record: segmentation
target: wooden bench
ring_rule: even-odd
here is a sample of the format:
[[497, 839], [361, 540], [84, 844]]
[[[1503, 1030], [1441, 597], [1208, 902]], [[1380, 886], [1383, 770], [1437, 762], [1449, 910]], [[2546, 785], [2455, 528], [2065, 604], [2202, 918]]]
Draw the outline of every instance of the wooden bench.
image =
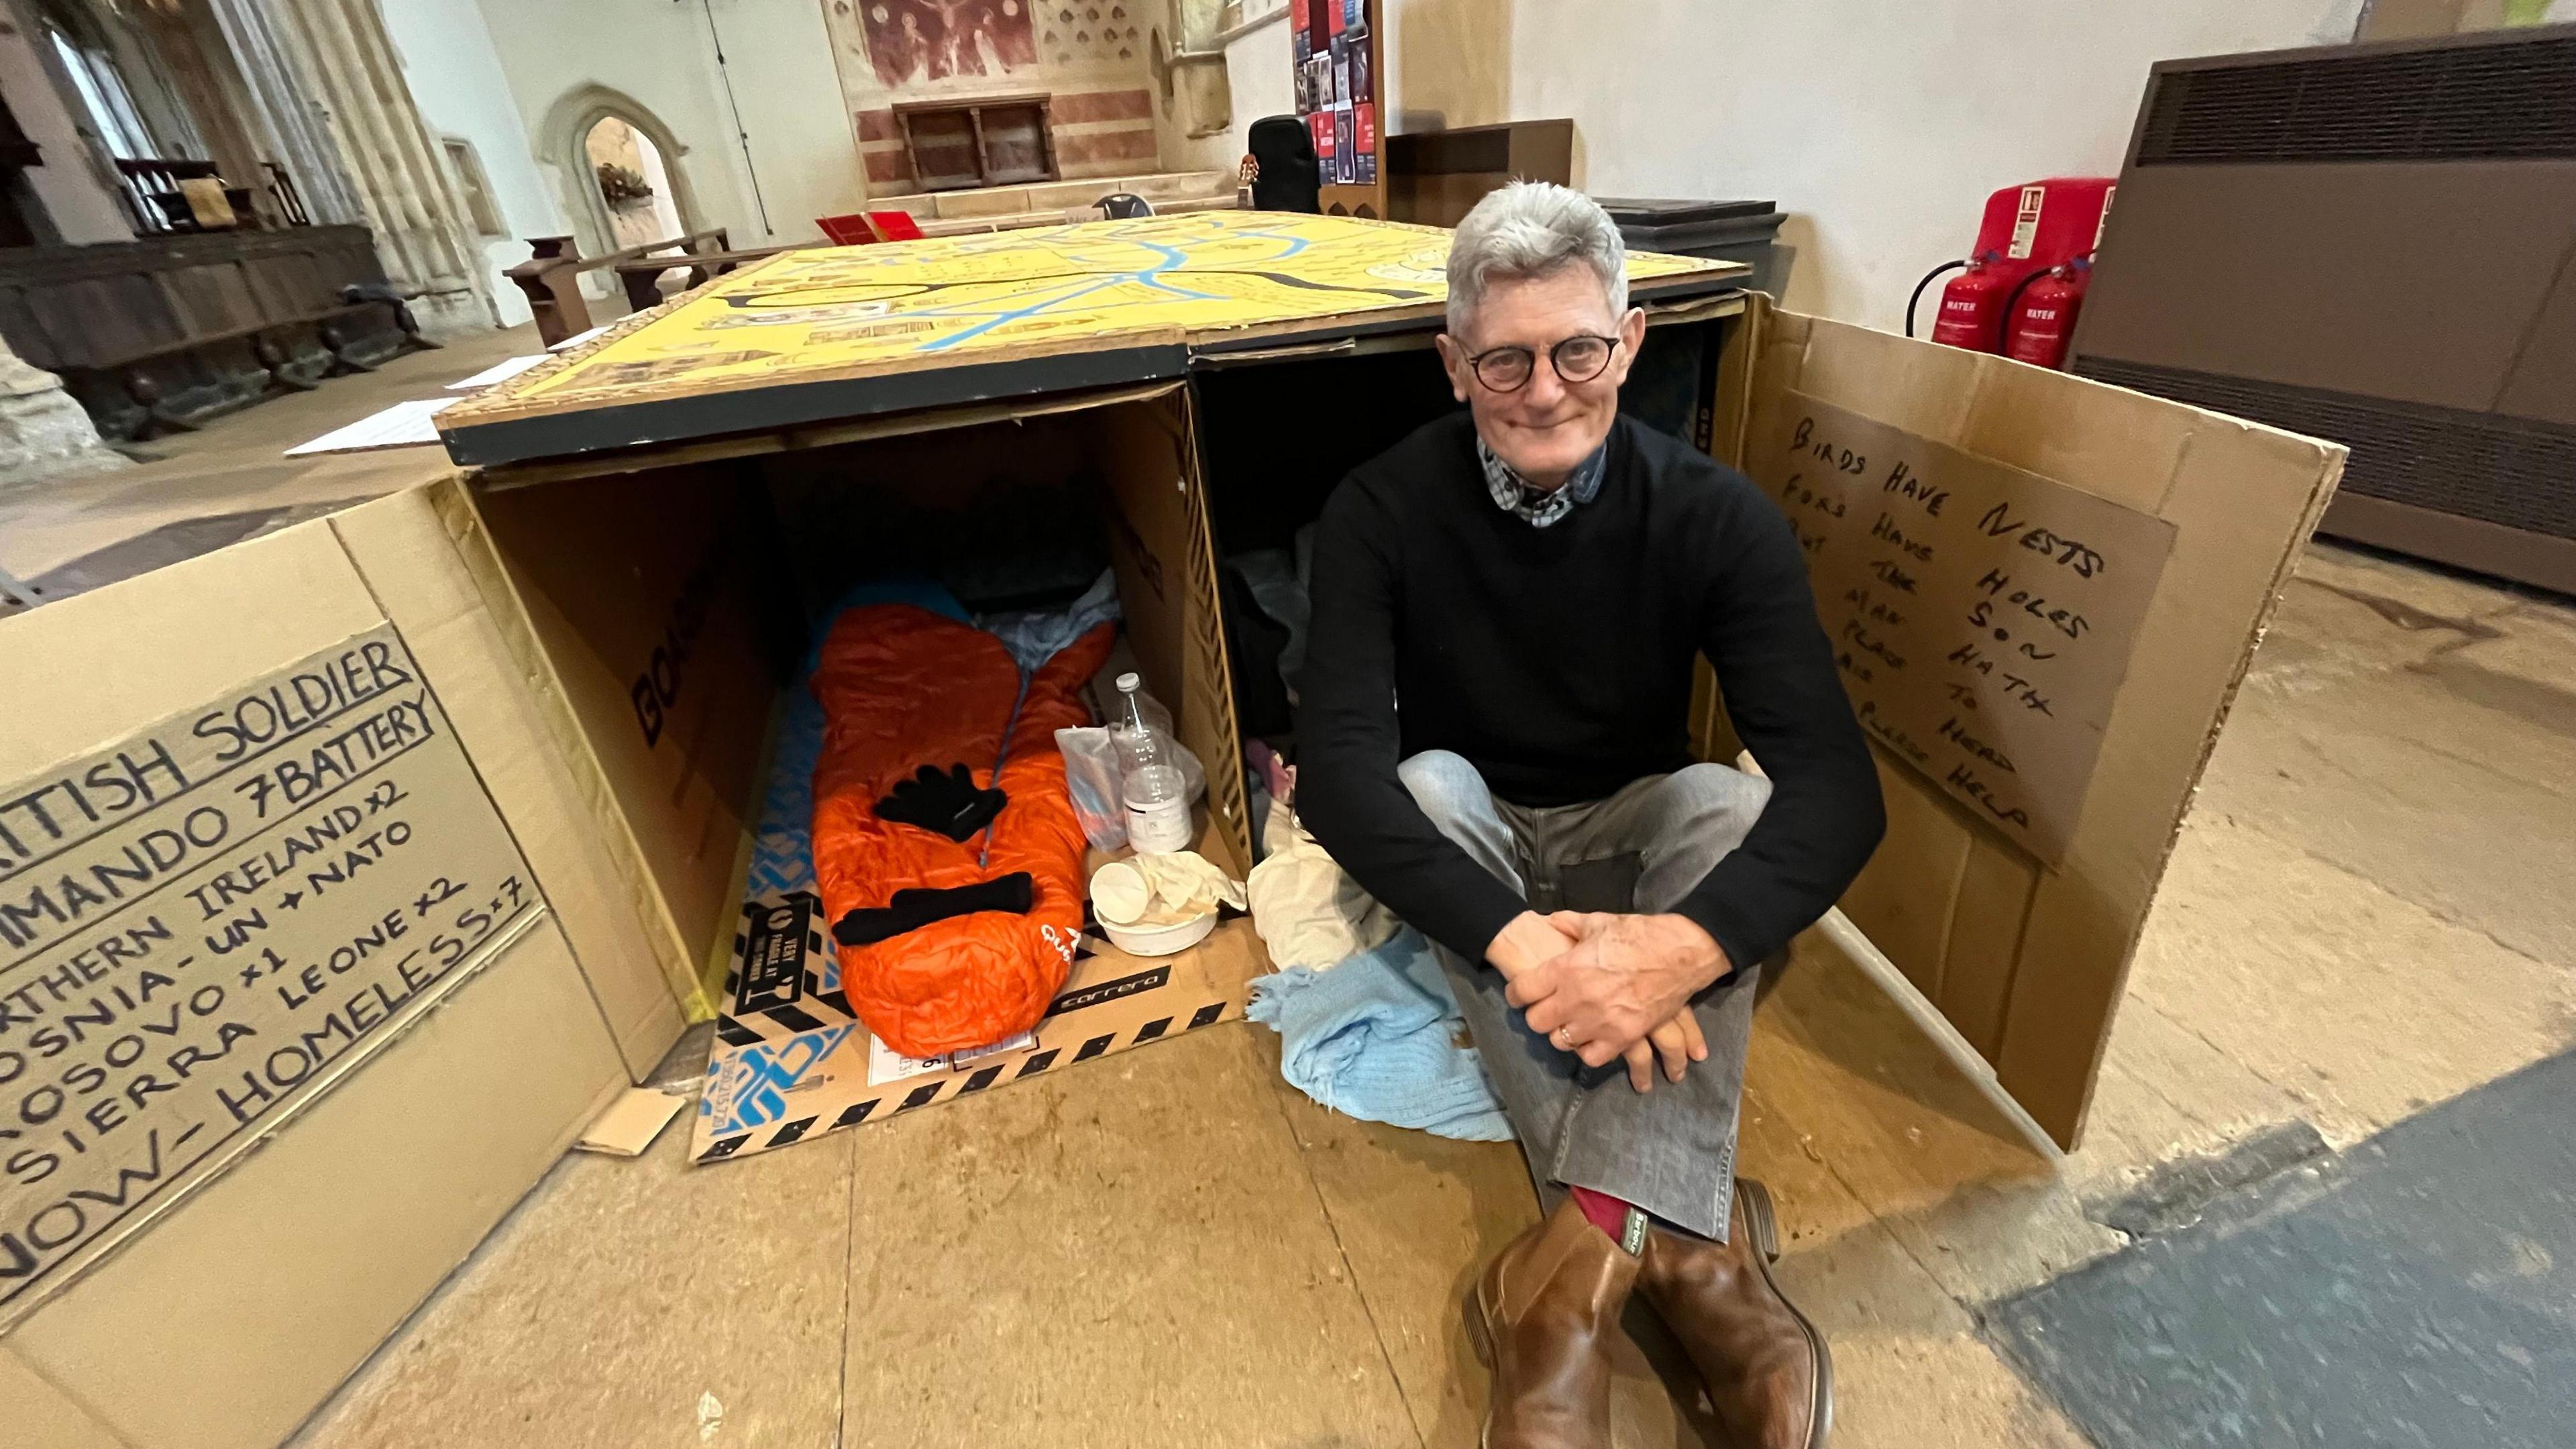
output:
[[330, 374], [367, 370], [410, 347], [432, 346], [392, 296], [368, 229], [355, 225], [196, 231], [146, 236], [127, 242], [0, 249], [0, 333], [27, 363], [59, 375], [105, 437], [121, 440], [186, 428], [284, 389], [309, 390]]
[[659, 285], [661, 278], [676, 267], [687, 266], [686, 288], [694, 288], [741, 265], [794, 249], [788, 245], [772, 247], [683, 254], [672, 257], [649, 256], [618, 262], [613, 266], [632, 310], [640, 311], [664, 301]]
[[[579, 282], [583, 273], [601, 270], [619, 271], [622, 265], [672, 253], [651, 275], [685, 264], [697, 270], [715, 258], [732, 255], [726, 228], [714, 228], [659, 242], [623, 249], [595, 258], [582, 258], [572, 236], [530, 238], [532, 257], [504, 272], [529, 300], [542, 341], [549, 346], [592, 329], [594, 324]], [[731, 269], [733, 261], [713, 268], [714, 273]], [[636, 294], [631, 284], [627, 288], [630, 299]]]

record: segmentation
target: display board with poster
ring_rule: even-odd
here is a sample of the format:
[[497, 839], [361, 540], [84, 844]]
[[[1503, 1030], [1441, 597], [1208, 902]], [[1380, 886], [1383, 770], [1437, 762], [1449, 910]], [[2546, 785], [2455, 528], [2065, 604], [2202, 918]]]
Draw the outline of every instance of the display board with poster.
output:
[[1319, 201], [1324, 213], [1378, 219], [1387, 215], [1380, 141], [1380, 0], [1290, 0], [1291, 50], [1297, 111], [1312, 135], [1321, 181]]
[[[1345, 217], [1210, 211], [857, 247], [795, 249], [732, 272], [438, 414], [439, 433], [458, 462], [481, 466], [1047, 391], [1185, 376], [1198, 350], [1436, 326], [1446, 295], [1447, 232]], [[1634, 252], [1627, 259], [1632, 296], [1649, 308], [1726, 293], [1740, 284], [1741, 264]]]
[[1859, 415], [1783, 386], [1759, 399], [1746, 445], [1745, 469], [1780, 504], [1809, 560], [1818, 606], [1858, 719], [1890, 754], [1942, 789], [1978, 821], [2052, 866], [2061, 860], [2073, 834], [2136, 636], [2173, 544], [2174, 526], [2156, 515]]

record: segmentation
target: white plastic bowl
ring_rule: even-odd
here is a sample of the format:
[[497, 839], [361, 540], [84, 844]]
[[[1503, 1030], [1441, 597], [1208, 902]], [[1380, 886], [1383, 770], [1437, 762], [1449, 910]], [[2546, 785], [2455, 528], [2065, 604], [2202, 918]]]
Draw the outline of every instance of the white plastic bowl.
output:
[[1099, 925], [1111, 942], [1132, 955], [1143, 957], [1175, 954], [1200, 943], [1211, 934], [1217, 923], [1217, 913], [1212, 910], [1192, 920], [1169, 926], [1134, 928], [1123, 927], [1103, 921]]

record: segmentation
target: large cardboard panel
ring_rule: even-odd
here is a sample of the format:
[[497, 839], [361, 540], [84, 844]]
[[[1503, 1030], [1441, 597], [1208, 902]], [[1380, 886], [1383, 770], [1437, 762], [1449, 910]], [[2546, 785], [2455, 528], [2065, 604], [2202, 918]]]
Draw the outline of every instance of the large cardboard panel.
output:
[[[2054, 1132], [2077, 1133], [2131, 952], [2188, 805], [2245, 670], [2303, 545], [2330, 498], [2345, 449], [2198, 412], [2162, 513], [2193, 546], [2178, 547], [2131, 666], [2130, 685], [2104, 744], [2104, 759], [2121, 765], [2098, 775], [2089, 810], [2106, 818], [2065, 876], [2045, 879], [2034, 895], [1996, 1063], [2001, 1081], [2019, 1100], [2053, 1104], [2052, 1113], [2033, 1113]], [[2105, 959], [2119, 962], [2117, 971], [2033, 970], [2031, 964]]]
[[[45, 952], [23, 1002], [13, 997], [0, 1049], [28, 1057], [13, 1104], [36, 1092], [54, 1140], [9, 1139], [0, 1194], [46, 1226], [10, 1230], [43, 1271], [21, 1275], [0, 1353], [14, 1430], [45, 1443], [268, 1444], [285, 1434], [462, 1258], [629, 1073], [602, 1015], [627, 982], [629, 1045], [650, 1060], [678, 1029], [678, 1012], [607, 887], [616, 869], [585, 853], [574, 781], [539, 728], [541, 691], [515, 669], [507, 633], [467, 560], [477, 539], [460, 498], [437, 486], [384, 499], [38, 609], [0, 624], [0, 674], [22, 684], [0, 743], [0, 779], [28, 780], [0, 810], [19, 837], [60, 828], [40, 869], [5, 866], [24, 944]], [[89, 904], [63, 921], [16, 889], [43, 878], [64, 905], [60, 876], [89, 856], [128, 873], [87, 874], [85, 888], [168, 925], [179, 1016], [134, 947], [166, 944]], [[122, 843], [161, 829], [170, 810], [210, 844], [147, 879]], [[168, 1057], [185, 1046], [215, 1052], [239, 1112], [174, 1077]], [[618, 969], [587, 980], [551, 908], [571, 904]], [[192, 784], [149, 800], [113, 786], [125, 755]], [[82, 1235], [44, 1194], [84, 1189]], [[329, 862], [309, 849], [278, 859], [284, 837], [345, 848]], [[162, 1160], [110, 1159], [140, 1131]], [[217, 1020], [251, 1028], [198, 1042], [188, 1035]], [[123, 954], [63, 933], [118, 933]], [[85, 1064], [120, 1086], [110, 1112]], [[224, 759], [235, 728], [267, 738]], [[49, 1057], [36, 1037], [51, 1030], [66, 1043]], [[75, 766], [76, 803], [53, 764]], [[127, 1091], [148, 1072], [167, 1090]], [[187, 1160], [210, 1135], [221, 1149]]]
[[2021, 945], [2042, 868], [2009, 845], [1981, 831], [1962, 817], [1952, 827], [1968, 846], [1952, 912], [1952, 927], [1942, 946], [1940, 994], [1934, 998], [1946, 1016], [1990, 1063], [2000, 1056], [2007, 997], [2021, 957]]
[[92, 1415], [4, 1347], [0, 1347], [0, 1403], [6, 1403], [13, 1440], [44, 1449], [130, 1449]]
[[17, 779], [130, 732], [137, 724], [171, 715], [382, 622], [384, 616], [324, 524], [307, 523], [12, 617], [0, 625], [0, 678], [9, 681], [8, 727], [0, 732], [0, 778]]
[[1843, 902], [1845, 911], [1996, 1067], [2001, 1082], [2061, 1144], [2075, 1146], [2130, 955], [2205, 758], [2281, 587], [2340, 476], [2342, 448], [1994, 358], [1781, 312], [1757, 299], [1733, 338], [1721, 381], [1742, 387], [1741, 401], [1721, 401], [1719, 443], [1741, 465], [1763, 457], [1762, 413], [1800, 395], [1912, 439], [1924, 459], [1963, 456], [2026, 475], [2158, 522], [2172, 544], [2136, 624], [2070, 821], [2051, 852], [1961, 802], [1879, 742], [1891, 816], [1891, 836]]
[[584, 738], [559, 689], [544, 684], [551, 672], [504, 578], [490, 539], [463, 485], [451, 478], [334, 515], [328, 524], [365, 576], [368, 587], [433, 678], [479, 775], [542, 885], [635, 1080], [649, 1072], [684, 1027], [677, 947], [653, 927], [662, 917], [656, 893], [631, 839], [619, 830]]
[[[1872, 940], [1927, 998], [1941, 1000], [1947, 941], [1955, 925], [1958, 883], [1967, 868], [1972, 836], [1962, 829], [1934, 795], [1912, 787], [1923, 778], [1881, 755], [1877, 767], [1887, 810], [1887, 833], [1872, 863], [1848, 889], [1840, 905], [1847, 915], [1870, 920]], [[1878, 861], [1904, 862], [1901, 868], [1879, 868]]]
[[579, 727], [578, 738], [616, 804], [617, 830], [648, 871], [664, 940], [656, 949], [674, 993], [701, 1017], [713, 1009], [700, 993], [699, 970], [708, 945], [729, 929], [733, 866], [747, 836], [744, 812], [754, 792], [769, 717], [760, 705], [774, 690], [745, 581], [765, 544], [748, 530], [757, 485], [735, 465], [711, 465], [489, 493], [475, 502], [549, 669]]
[[249, 1449], [281, 1441], [462, 1261], [609, 1098], [625, 1088], [624, 1071], [559, 932], [542, 920], [367, 1067], [187, 1205], [18, 1326], [6, 1347], [139, 1449]]
[[435, 689], [390, 623], [343, 640], [0, 790], [16, 808], [0, 825], [1, 1074], [15, 1100], [0, 1181], [0, 1321], [15, 1317], [226, 1168], [285, 1120], [337, 1086], [546, 912], [534, 878], [483, 791]]
[[1241, 877], [1252, 861], [1240, 739], [1222, 619], [1215, 551], [1195, 435], [1195, 409], [1187, 392], [1176, 391], [1156, 406], [1119, 409], [1103, 414], [1103, 456], [1118, 515], [1111, 542], [1130, 639], [1144, 674], [1174, 713], [1176, 732], [1204, 764], [1218, 850], [1209, 857]]

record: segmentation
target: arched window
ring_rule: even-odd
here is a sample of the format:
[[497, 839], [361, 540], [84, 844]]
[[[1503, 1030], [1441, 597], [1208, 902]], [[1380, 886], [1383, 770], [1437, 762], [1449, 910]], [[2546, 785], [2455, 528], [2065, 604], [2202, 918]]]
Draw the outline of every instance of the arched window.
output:
[[82, 101], [94, 130], [116, 158], [130, 160], [152, 157], [156, 150], [130, 94], [109, 53], [101, 47], [80, 45], [60, 27], [48, 22], [45, 31]]

